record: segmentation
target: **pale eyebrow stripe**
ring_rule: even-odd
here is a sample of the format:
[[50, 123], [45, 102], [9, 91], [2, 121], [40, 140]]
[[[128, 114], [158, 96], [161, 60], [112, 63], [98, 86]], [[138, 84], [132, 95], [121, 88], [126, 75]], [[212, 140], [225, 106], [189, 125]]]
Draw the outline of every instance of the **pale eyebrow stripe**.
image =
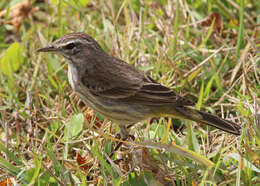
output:
[[[70, 40], [65, 43], [61, 43], [60, 47], [61, 46], [62, 47], [72, 43], [82, 43], [82, 40], [76, 39], [74, 40]], [[85, 40], [84, 41], [88, 43], [92, 43], [92, 42]]]

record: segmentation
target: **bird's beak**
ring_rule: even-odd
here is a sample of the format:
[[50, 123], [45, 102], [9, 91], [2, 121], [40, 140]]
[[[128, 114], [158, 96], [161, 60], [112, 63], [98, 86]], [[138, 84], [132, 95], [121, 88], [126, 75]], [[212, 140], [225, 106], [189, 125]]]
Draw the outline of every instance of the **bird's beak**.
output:
[[37, 52], [54, 52], [59, 51], [59, 48], [57, 48], [53, 46], [49, 45], [51, 46], [49, 46], [42, 48], [38, 49]]

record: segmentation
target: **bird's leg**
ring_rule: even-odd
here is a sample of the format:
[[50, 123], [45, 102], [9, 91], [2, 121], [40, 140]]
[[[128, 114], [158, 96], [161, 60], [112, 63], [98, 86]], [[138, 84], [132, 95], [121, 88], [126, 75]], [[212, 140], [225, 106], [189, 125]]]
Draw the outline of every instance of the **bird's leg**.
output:
[[119, 125], [120, 131], [120, 139], [125, 140], [129, 137], [129, 133], [127, 127], [124, 125]]
[[[134, 137], [133, 135], [129, 135], [128, 128], [129, 128], [133, 125], [125, 126], [127, 125], [119, 125], [120, 130], [119, 135], [120, 135], [119, 139], [123, 140], [123, 141], [127, 139], [129, 137], [133, 139], [134, 141]], [[114, 152], [118, 150], [122, 145], [122, 142], [119, 142], [110, 154], [109, 157], [111, 158], [113, 156]]]
[[132, 124], [128, 125], [119, 125], [120, 131], [119, 135], [120, 133], [120, 139], [125, 140], [129, 138], [129, 137], [133, 140], [135, 140], [135, 138], [132, 134], [131, 136], [128, 131], [129, 131], [129, 127], [130, 128], [135, 124]]

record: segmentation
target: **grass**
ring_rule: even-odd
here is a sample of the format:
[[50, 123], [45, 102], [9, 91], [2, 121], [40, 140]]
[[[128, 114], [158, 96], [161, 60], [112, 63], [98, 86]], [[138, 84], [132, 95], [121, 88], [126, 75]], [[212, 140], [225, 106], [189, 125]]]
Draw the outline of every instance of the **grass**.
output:
[[[20, 26], [15, 22], [10, 22], [16, 1], [1, 1], [0, 9], [6, 11], [0, 22], [0, 100], [0, 184], [17, 182], [26, 185], [166, 185], [256, 185], [260, 183], [259, 172], [260, 120], [259, 116], [260, 90], [259, 16], [260, 8], [255, 0], [181, 1], [149, 1], [127, 0], [89, 1], [85, 0], [43, 1], [35, 0], [31, 2], [34, 9], [27, 17], [22, 17]], [[144, 71], [153, 78], [196, 103], [196, 108], [227, 118], [241, 125], [242, 129], [242, 136], [235, 136], [197, 123], [165, 118], [156, 118], [136, 124], [130, 131], [137, 138], [120, 148], [111, 158], [108, 157], [118, 140], [114, 137], [119, 128], [98, 114], [96, 115], [80, 101], [76, 94], [72, 92], [67, 79], [67, 65], [62, 57], [50, 54], [39, 54], [34, 52], [64, 34], [77, 31], [87, 33], [97, 40], [106, 52], [118, 57]]]

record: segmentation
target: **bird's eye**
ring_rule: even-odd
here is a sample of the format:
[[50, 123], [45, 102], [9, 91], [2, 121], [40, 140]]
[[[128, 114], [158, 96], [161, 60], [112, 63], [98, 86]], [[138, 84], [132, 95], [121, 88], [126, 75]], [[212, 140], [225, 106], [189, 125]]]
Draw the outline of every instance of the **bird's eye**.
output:
[[73, 43], [71, 43], [63, 47], [65, 49], [69, 49], [70, 50], [74, 48], [75, 46], [75, 44]]

